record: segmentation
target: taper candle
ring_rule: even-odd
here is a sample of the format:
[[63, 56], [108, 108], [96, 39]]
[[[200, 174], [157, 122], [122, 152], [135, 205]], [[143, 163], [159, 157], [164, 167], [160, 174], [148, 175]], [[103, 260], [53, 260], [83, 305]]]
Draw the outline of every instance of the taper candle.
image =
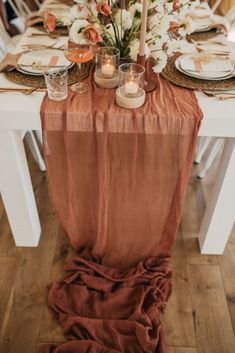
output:
[[147, 22], [148, 4], [148, 0], [143, 0], [143, 7], [141, 20], [141, 24], [140, 39], [139, 54], [140, 56], [144, 56], [145, 54], [145, 44], [146, 32]]

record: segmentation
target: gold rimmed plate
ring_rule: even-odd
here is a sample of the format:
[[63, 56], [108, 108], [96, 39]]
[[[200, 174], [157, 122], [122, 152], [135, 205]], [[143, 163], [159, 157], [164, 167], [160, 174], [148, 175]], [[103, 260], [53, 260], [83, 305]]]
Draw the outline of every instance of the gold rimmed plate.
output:
[[67, 68], [67, 69], [71, 68], [74, 64], [67, 60], [64, 56], [63, 51], [54, 49], [36, 49], [21, 55], [17, 63], [17, 70], [25, 74], [37, 76], [43, 76], [44, 72], [51, 68], [51, 69], [62, 68]]
[[185, 69], [182, 65], [182, 59], [189, 58], [190, 60], [190, 55], [182, 55], [175, 60], [175, 66], [177, 70], [190, 77], [206, 80], [212, 80], [216, 81], [221, 80], [225, 80], [230, 78], [234, 76], [234, 65], [232, 61], [230, 59], [226, 58], [222, 59], [220, 57], [220, 60], [226, 60], [226, 62], [228, 69], [219, 71], [206, 71], [189, 70]]

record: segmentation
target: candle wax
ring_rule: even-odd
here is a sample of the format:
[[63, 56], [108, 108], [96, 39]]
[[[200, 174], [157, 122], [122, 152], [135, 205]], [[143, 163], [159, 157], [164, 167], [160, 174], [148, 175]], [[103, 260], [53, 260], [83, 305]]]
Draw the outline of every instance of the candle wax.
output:
[[114, 72], [115, 69], [113, 65], [109, 64], [105, 64], [101, 66], [101, 71], [103, 75], [108, 76], [112, 76]]
[[125, 86], [125, 92], [128, 94], [132, 94], [132, 95], [137, 93], [139, 87], [138, 84], [134, 83], [136, 82], [130, 81], [126, 83]]

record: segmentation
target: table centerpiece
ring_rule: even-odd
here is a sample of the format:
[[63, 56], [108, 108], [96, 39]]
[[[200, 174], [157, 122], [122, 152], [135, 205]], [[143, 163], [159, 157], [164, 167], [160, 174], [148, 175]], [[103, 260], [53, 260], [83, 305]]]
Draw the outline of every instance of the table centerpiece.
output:
[[[69, 36], [71, 41], [81, 44], [85, 44], [89, 43], [98, 45], [118, 48], [120, 52], [120, 56], [121, 60], [129, 60], [136, 61], [138, 54], [145, 55], [147, 59], [151, 58], [153, 62], [153, 71], [157, 73], [161, 72], [166, 64], [168, 55], [177, 50], [179, 43], [171, 33], [178, 33], [181, 37], [194, 31], [194, 27], [192, 19], [189, 15], [190, 10], [199, 4], [199, 0], [146, 0], [140, 1], [116, 0], [75, 0], [75, 4], [71, 7], [70, 16], [61, 19], [67, 24], [70, 24]], [[146, 22], [146, 28], [143, 28], [143, 22]], [[144, 14], [143, 8], [146, 9]]]

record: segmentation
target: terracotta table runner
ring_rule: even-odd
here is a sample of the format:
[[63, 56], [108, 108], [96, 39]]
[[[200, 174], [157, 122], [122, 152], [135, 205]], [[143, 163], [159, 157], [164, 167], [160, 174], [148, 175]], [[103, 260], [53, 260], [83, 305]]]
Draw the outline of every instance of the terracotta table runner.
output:
[[52, 345], [44, 347], [43, 351], [56, 353], [115, 352], [135, 353], [142, 352], [166, 352], [166, 346], [160, 321], [160, 314], [163, 310], [171, 291], [171, 276], [170, 255], [179, 224], [185, 192], [192, 162], [197, 135], [202, 115], [193, 92], [172, 85], [156, 76], [158, 86], [156, 90], [148, 95], [144, 106], [137, 110], [126, 110], [118, 107], [115, 102], [115, 90], [98, 89], [90, 79], [90, 89], [88, 93], [81, 95], [70, 93], [67, 101], [56, 103], [45, 97], [41, 108], [44, 148], [50, 196], [55, 210], [67, 234], [72, 245], [78, 251], [78, 257], [70, 261], [66, 267], [67, 274], [64, 281], [52, 284], [49, 290], [49, 304], [63, 327], [65, 336], [70, 341], [56, 347]]

